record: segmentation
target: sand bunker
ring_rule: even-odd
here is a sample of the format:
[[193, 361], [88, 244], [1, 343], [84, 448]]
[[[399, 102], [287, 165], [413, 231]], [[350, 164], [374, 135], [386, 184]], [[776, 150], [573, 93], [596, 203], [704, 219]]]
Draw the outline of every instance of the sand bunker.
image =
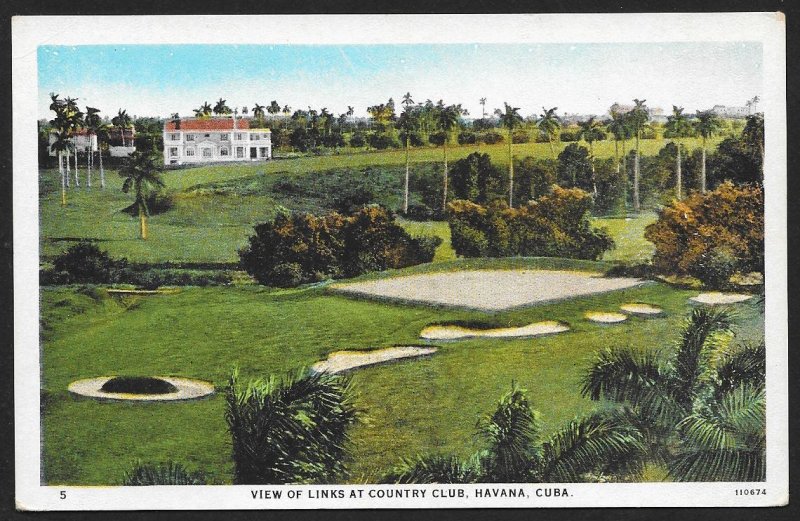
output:
[[643, 283], [639, 278], [603, 277], [600, 273], [540, 270], [476, 270], [420, 274], [353, 283], [335, 284], [329, 287], [335, 291], [369, 297], [393, 299], [409, 302], [449, 306], [492, 312], [543, 302], [555, 301], [580, 296], [628, 288]]
[[98, 399], [111, 400], [138, 401], [168, 401], [197, 399], [211, 394], [215, 391], [212, 383], [200, 380], [168, 376], [162, 376], [156, 377], [168, 382], [177, 388], [177, 392], [162, 394], [111, 393], [100, 390], [104, 384], [114, 377], [110, 376], [100, 377], [75, 381], [68, 386], [69, 392], [82, 396]]
[[174, 287], [168, 288], [161, 288], [153, 290], [135, 289], [117, 289], [113, 288], [107, 289], [108, 295], [118, 295], [123, 296], [127, 295], [138, 296], [150, 295], [173, 294], [180, 293], [182, 288]]
[[693, 302], [709, 305], [721, 305], [737, 303], [746, 301], [753, 297], [752, 295], [731, 293], [711, 292], [703, 293], [695, 297], [691, 297], [689, 300]]
[[628, 319], [627, 315], [621, 313], [611, 312], [595, 312], [591, 311], [585, 313], [585, 318], [593, 322], [603, 323], [608, 324], [619, 323]]
[[318, 373], [338, 373], [361, 367], [384, 363], [405, 358], [419, 357], [435, 353], [437, 349], [433, 347], [411, 346], [399, 346], [382, 349], [365, 351], [341, 351], [330, 353], [326, 360], [318, 362], [311, 367], [312, 371]]
[[453, 325], [435, 325], [424, 328], [420, 334], [420, 337], [426, 340], [458, 340], [468, 338], [482, 337], [489, 338], [526, 338], [558, 333], [568, 331], [569, 327], [556, 321], [544, 321], [520, 327], [510, 328], [480, 329], [469, 328]]
[[620, 309], [624, 312], [630, 314], [644, 316], [655, 316], [663, 314], [663, 309], [660, 307], [644, 303], [630, 303], [620, 306]]

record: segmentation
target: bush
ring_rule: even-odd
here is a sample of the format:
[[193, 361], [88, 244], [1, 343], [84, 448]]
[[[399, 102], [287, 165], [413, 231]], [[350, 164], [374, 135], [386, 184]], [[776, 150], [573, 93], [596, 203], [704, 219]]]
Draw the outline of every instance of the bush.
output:
[[[156, 215], [164, 213], [170, 210], [175, 205], [171, 195], [159, 190], [160, 191], [153, 191], [146, 196], [146, 203], [148, 211], [150, 215]], [[135, 203], [121, 210], [125, 213], [136, 218], [139, 214], [138, 206]]]
[[440, 212], [424, 204], [410, 204], [407, 213], [403, 215], [404, 218], [417, 221], [425, 221], [438, 220], [440, 216]]
[[577, 141], [576, 137], [576, 133], [568, 131], [562, 131], [560, 134], [560, 140], [563, 142], [573, 142]]
[[338, 213], [316, 216], [309, 214], [280, 214], [271, 222], [260, 224], [255, 227], [256, 234], [249, 239], [249, 246], [239, 252], [242, 267], [261, 284], [283, 287], [290, 287], [327, 278], [352, 277], [368, 271], [379, 271], [391, 268], [400, 268], [431, 261], [434, 254], [428, 243], [412, 237], [394, 221], [394, 217], [384, 208], [371, 206], [365, 207], [346, 217]]
[[362, 148], [366, 146], [366, 139], [362, 133], [356, 132], [351, 137], [349, 143], [351, 147], [356, 148]]
[[143, 486], [166, 485], [205, 485], [206, 481], [202, 473], [193, 473], [188, 471], [181, 464], [170, 461], [165, 464], [156, 464], [136, 462], [130, 472], [126, 472], [123, 479], [123, 486]]
[[226, 401], [225, 417], [232, 440], [234, 468], [234, 484], [329, 483], [344, 473], [344, 463], [348, 450], [347, 428], [355, 422], [356, 412], [353, 403], [353, 394], [349, 379], [335, 375], [301, 372], [290, 378], [252, 381], [245, 387], [239, 387], [235, 371], [225, 391]]
[[127, 266], [127, 261], [123, 259], [116, 261], [111, 258], [108, 253], [99, 249], [94, 243], [87, 241], [81, 241], [58, 256], [53, 260], [54, 272], [53, 278], [62, 283], [107, 283], [111, 281], [115, 272]]
[[463, 131], [458, 134], [458, 141], [459, 145], [476, 144], [478, 140], [478, 136], [475, 132], [467, 131]]
[[555, 186], [550, 193], [517, 209], [510, 209], [502, 202], [496, 202], [485, 207], [466, 201], [454, 201], [448, 207], [448, 221], [450, 225], [452, 246], [458, 255], [467, 257], [544, 256], [596, 259], [615, 245], [606, 231], [593, 229], [588, 220], [591, 198], [587, 193], [577, 189], [565, 189]]
[[[424, 145], [424, 142], [420, 134], [415, 132], [408, 133], [409, 142], [408, 143], [410, 147], [420, 147]], [[399, 135], [399, 139], [402, 146], [406, 146], [406, 133], [402, 131]]]
[[646, 228], [644, 237], [655, 245], [654, 266], [662, 273], [690, 274], [697, 277], [710, 286], [724, 284], [732, 271], [764, 271], [764, 201], [762, 189], [758, 186], [748, 186], [738, 187], [727, 181], [715, 190], [704, 195], [696, 193], [681, 201], [675, 201], [660, 211], [658, 220]]
[[429, 143], [437, 146], [441, 146], [445, 143], [447, 136], [444, 132], [437, 132], [435, 133], [431, 133], [428, 138]]
[[512, 143], [517, 144], [527, 143], [530, 142], [530, 136], [528, 132], [523, 130], [517, 130], [512, 135]]
[[516, 160], [514, 164], [514, 176], [515, 184], [514, 189], [515, 199], [521, 202], [526, 202], [547, 194], [552, 190], [552, 186], [556, 183], [556, 162], [550, 159], [538, 159], [528, 156], [520, 160]]
[[504, 136], [498, 132], [491, 131], [481, 134], [479, 138], [481, 142], [490, 145], [500, 143], [504, 141]]
[[383, 150], [389, 148], [398, 148], [401, 146], [399, 141], [393, 136], [386, 134], [371, 134], [368, 138], [368, 142], [370, 146], [374, 148], [379, 150]]
[[112, 393], [141, 394], [168, 394], [177, 392], [178, 389], [171, 383], [161, 378], [141, 376], [118, 376], [110, 379], [102, 385], [101, 392]]
[[579, 188], [585, 191], [592, 191], [593, 187], [592, 182], [592, 172], [591, 163], [589, 159], [589, 149], [576, 143], [570, 143], [558, 156], [557, 173], [558, 185], [571, 188]]
[[463, 159], [454, 162], [450, 171], [450, 187], [454, 198], [468, 200], [482, 204], [492, 200], [504, 197], [507, 187], [503, 173], [492, 163], [489, 155], [475, 152]]

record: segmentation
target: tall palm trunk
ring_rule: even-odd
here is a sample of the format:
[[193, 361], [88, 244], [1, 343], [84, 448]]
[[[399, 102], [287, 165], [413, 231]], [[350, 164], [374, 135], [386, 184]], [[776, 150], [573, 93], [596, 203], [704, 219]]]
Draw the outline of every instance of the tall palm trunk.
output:
[[626, 214], [627, 212], [628, 181], [627, 161], [626, 146], [626, 139], [622, 139], [622, 160], [623, 180], [622, 178], [623, 186], [623, 194], [624, 208]]
[[701, 193], [706, 194], [706, 139], [707, 138], [703, 137], [702, 142], [702, 151], [701, 174]]
[[71, 172], [70, 167], [70, 154], [69, 149], [67, 149], [66, 154], [66, 187], [70, 189], [70, 182], [71, 184], [70, 177]]
[[508, 139], [509, 146], [508, 150], [509, 158], [508, 156], [509, 164], [509, 208], [513, 208], [513, 188], [514, 184], [513, 167], [513, 163], [512, 150], [513, 138], [512, 131], [513, 130], [509, 129], [509, 141]]
[[682, 173], [681, 156], [681, 152], [680, 143], [676, 141], [677, 146], [676, 167], [676, 191], [677, 199], [680, 200], [682, 199]]
[[640, 167], [640, 157], [639, 153], [640, 139], [640, 133], [641, 132], [637, 131], [636, 136], [636, 151], [634, 163], [634, 187], [633, 202], [634, 212], [638, 213], [640, 210], [640, 198], [639, 189]]
[[92, 168], [91, 161], [92, 157], [91, 146], [91, 139], [90, 142], [89, 148], [87, 151], [87, 187], [91, 189], [91, 182]]
[[596, 200], [598, 193], [596, 179], [595, 165], [593, 151], [593, 142], [589, 143], [590, 149], [590, 156], [591, 174], [593, 189], [593, 196]]
[[75, 172], [74, 173], [75, 186], [80, 187], [79, 175], [78, 160], [78, 155], [77, 140], [75, 137], [74, 142], [75, 146], [74, 161]]
[[548, 136], [548, 140], [551, 153], [552, 156], [554, 160], [557, 159], [555, 152], [552, 136]]
[[141, 205], [139, 207], [140, 229], [140, 235], [142, 240], [146, 240], [148, 236], [147, 221], [146, 213]]
[[103, 164], [102, 157], [102, 150], [100, 146], [98, 146], [99, 165], [100, 169], [100, 178], [101, 188], [105, 188], [105, 181]]
[[448, 172], [447, 149], [447, 134], [445, 133], [444, 145], [443, 149], [444, 153], [444, 171], [443, 200], [443, 204], [442, 211], [446, 213], [447, 207], [448, 185]]
[[407, 214], [408, 210], [409, 190], [409, 137], [407, 132], [406, 134], [406, 168], [405, 173], [404, 194], [403, 213]]
[[619, 174], [620, 172], [620, 168], [619, 147], [619, 140], [615, 138], [615, 153], [616, 173]]
[[67, 177], [66, 172], [64, 168], [64, 156], [63, 152], [59, 151], [58, 153], [59, 171], [61, 179], [61, 206], [64, 207], [66, 206], [66, 189]]

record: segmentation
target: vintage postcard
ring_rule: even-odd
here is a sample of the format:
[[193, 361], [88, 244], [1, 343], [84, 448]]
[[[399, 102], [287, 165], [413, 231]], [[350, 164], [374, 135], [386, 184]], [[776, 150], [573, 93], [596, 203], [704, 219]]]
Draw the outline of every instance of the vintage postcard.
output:
[[785, 22], [782, 13], [541, 15], [20, 17], [13, 19], [15, 374], [17, 508], [26, 510], [419, 508], [689, 506], [776, 506], [788, 503]]

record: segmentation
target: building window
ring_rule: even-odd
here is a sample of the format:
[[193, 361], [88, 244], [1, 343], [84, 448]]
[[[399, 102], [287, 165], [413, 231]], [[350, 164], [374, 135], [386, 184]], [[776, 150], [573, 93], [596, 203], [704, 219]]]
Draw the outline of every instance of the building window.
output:
[[180, 140], [180, 134], [174, 133], [169, 135], [172, 141], [176, 141]]
[[178, 148], [176, 147], [169, 147], [170, 157], [177, 157], [178, 155]]
[[205, 139], [206, 138], [209, 138], [210, 136], [210, 134], [204, 134]]
[[195, 154], [195, 150], [192, 148], [187, 148], [185, 152], [186, 156], [194, 156]]
[[212, 149], [210, 148], [203, 148], [202, 151], [202, 156], [205, 158], [211, 158], [212, 156]]
[[189, 141], [194, 141], [195, 136], [192, 134], [187, 134], [186, 136], [186, 140]]
[[228, 134], [224, 134], [224, 133], [220, 135], [220, 139], [223, 141], [228, 141]]
[[223, 156], [228, 156], [228, 148], [224, 148], [224, 147], [220, 149], [220, 155]]
[[243, 134], [241, 133], [236, 133], [235, 135], [235, 139], [240, 141], [243, 140]]
[[244, 158], [244, 147], [237, 147], [236, 150], [236, 157], [239, 158]]

